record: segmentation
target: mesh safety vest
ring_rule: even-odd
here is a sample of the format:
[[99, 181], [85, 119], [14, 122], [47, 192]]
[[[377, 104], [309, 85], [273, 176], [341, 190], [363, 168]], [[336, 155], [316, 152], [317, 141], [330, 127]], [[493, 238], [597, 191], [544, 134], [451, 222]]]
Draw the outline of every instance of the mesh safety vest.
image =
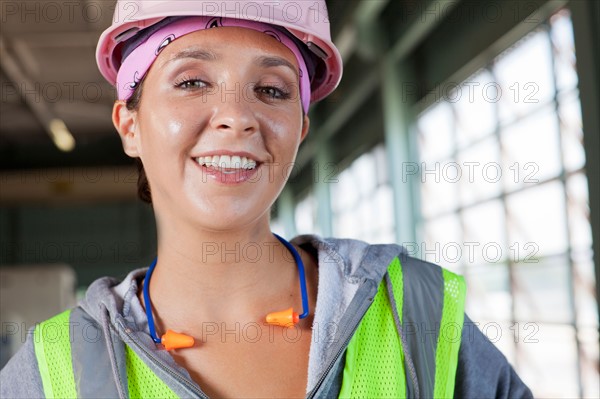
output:
[[[440, 268], [423, 268], [413, 262], [406, 262], [403, 267], [397, 257], [391, 263], [368, 309], [348, 344], [339, 398], [389, 398], [422, 397], [453, 398], [457, 364], [464, 316], [465, 283], [462, 277]], [[74, 333], [74, 328], [86, 323], [72, 321], [75, 313], [86, 314], [80, 308], [68, 310], [38, 325], [34, 333], [34, 345], [45, 396], [49, 398], [74, 398], [84, 396], [94, 396], [90, 386], [98, 387], [110, 383], [112, 376], [106, 359], [86, 358], [85, 344], [78, 341], [99, 342], [100, 338], [90, 339], [89, 332], [81, 331]], [[159, 377], [128, 345], [124, 345], [126, 387], [130, 398], [176, 398], [177, 396]]]

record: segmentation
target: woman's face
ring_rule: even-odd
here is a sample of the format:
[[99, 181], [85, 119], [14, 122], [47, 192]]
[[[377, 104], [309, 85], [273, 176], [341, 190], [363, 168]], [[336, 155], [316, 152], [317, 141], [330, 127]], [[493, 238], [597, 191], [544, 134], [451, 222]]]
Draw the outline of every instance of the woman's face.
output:
[[296, 58], [288, 48], [272, 37], [260, 32], [243, 28], [223, 27], [191, 33], [176, 40], [163, 50], [150, 69], [144, 81], [140, 105], [136, 111], [127, 110], [123, 102], [117, 102], [113, 114], [115, 125], [121, 134], [127, 155], [141, 158], [150, 184], [153, 204], [159, 223], [176, 220], [200, 224], [208, 229], [227, 230], [248, 226], [262, 218], [268, 218], [268, 211], [286, 183], [299, 146], [308, 131], [308, 118], [304, 118], [298, 88], [298, 68]]

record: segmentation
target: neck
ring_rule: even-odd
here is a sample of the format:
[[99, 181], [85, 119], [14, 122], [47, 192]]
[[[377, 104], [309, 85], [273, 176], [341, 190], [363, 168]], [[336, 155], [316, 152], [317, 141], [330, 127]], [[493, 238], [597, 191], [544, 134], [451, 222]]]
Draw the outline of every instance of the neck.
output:
[[234, 231], [206, 231], [177, 229], [177, 236], [173, 232], [162, 230], [159, 236], [158, 259], [150, 284], [150, 294], [158, 320], [163, 319], [174, 319], [175, 323], [191, 316], [203, 321], [244, 320], [253, 321], [262, 317], [270, 310], [270, 302], [285, 295], [299, 294], [299, 283], [296, 265], [289, 251], [271, 232], [267, 222], [266, 225]]

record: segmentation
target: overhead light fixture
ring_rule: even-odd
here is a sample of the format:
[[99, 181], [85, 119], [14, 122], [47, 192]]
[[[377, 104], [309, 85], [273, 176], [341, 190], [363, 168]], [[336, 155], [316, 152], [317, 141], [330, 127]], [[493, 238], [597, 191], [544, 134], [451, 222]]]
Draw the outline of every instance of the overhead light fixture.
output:
[[48, 129], [52, 139], [54, 143], [58, 149], [64, 152], [69, 152], [73, 150], [75, 146], [75, 140], [73, 136], [67, 127], [62, 119], [55, 118], [50, 121], [48, 125]]

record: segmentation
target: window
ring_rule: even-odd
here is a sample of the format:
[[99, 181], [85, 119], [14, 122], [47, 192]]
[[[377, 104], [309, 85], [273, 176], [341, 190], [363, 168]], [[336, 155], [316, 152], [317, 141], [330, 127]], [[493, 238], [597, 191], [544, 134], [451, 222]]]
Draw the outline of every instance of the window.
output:
[[295, 211], [295, 222], [297, 234], [320, 234], [320, 230], [316, 219], [317, 205], [315, 197], [312, 191], [311, 191], [306, 195], [296, 204]]
[[362, 240], [372, 243], [385, 243], [394, 242], [393, 211], [393, 194], [388, 175], [386, 154], [383, 145], [379, 145], [371, 151], [363, 154], [358, 158], [347, 168], [339, 174], [337, 183], [331, 185], [333, 232], [334, 237], [353, 238]]
[[502, 350], [538, 397], [599, 397], [598, 356], [598, 312], [594, 292], [595, 285], [582, 127], [572, 28], [568, 10], [560, 10], [545, 24], [525, 37], [420, 115], [416, 121], [421, 162], [421, 257], [459, 272], [467, 277], [469, 290], [466, 312], [479, 323], [479, 328]]

